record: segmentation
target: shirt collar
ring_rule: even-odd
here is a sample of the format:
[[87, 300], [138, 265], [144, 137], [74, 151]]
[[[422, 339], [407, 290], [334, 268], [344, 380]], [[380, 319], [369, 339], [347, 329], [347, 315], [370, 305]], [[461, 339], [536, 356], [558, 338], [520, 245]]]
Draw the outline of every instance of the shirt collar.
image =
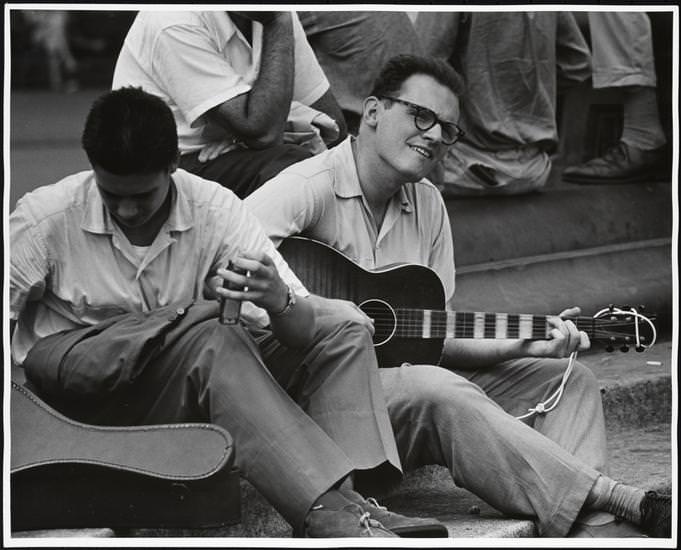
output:
[[[339, 197], [343, 198], [362, 197], [362, 191], [358, 176], [357, 169], [352, 150], [352, 144], [355, 139], [353, 136], [349, 136], [342, 143], [330, 150], [330, 154], [334, 155], [333, 164], [334, 175], [333, 182], [334, 193]], [[398, 202], [403, 212], [413, 212], [413, 206], [412, 200], [406, 188], [414, 184], [406, 184], [401, 186], [399, 191], [393, 199], [393, 205]]]
[[[110, 213], [104, 204], [97, 188], [93, 171], [85, 183], [87, 187], [83, 207], [83, 216], [81, 224], [81, 228], [86, 231], [97, 234], [113, 234], [115, 225]], [[190, 205], [181, 183], [181, 174], [178, 174], [179, 178], [173, 176], [173, 184], [171, 188], [172, 198], [170, 214], [164, 226], [165, 231], [184, 231], [193, 227], [193, 222]]]

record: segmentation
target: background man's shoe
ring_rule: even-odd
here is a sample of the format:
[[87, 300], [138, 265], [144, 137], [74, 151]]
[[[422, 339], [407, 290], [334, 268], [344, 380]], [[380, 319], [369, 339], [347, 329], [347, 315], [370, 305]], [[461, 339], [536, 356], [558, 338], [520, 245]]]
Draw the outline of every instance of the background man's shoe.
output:
[[592, 513], [581, 514], [574, 523], [570, 531], [567, 536], [573, 538], [636, 538], [640, 537], [647, 538], [641, 529], [632, 523], [616, 517], [611, 514], [603, 512], [590, 512]]
[[619, 143], [611, 148], [601, 157], [592, 159], [580, 165], [566, 168], [563, 173], [563, 180], [571, 183], [582, 184], [626, 183], [647, 182], [657, 180], [666, 169], [663, 152], [664, 147], [652, 150], [644, 150], [630, 146], [623, 142]]
[[641, 525], [644, 532], [651, 537], [662, 538], [667, 538], [671, 537], [671, 495], [667, 494], [659, 494], [654, 491], [647, 491], [640, 505], [641, 517]]
[[304, 536], [311, 538], [360, 537], [398, 537], [398, 535], [386, 529], [377, 521], [371, 518], [369, 513], [364, 512], [361, 507], [352, 502], [340, 509], [336, 510], [320, 505], [314, 506], [306, 516]]
[[389, 511], [386, 507], [379, 505], [377, 501], [373, 498], [364, 499], [360, 494], [352, 490], [341, 488], [339, 491], [347, 498], [361, 507], [363, 511], [369, 513], [372, 518], [378, 521], [386, 528], [401, 537], [430, 538], [434, 537], [447, 538], [449, 534], [445, 525], [433, 518], [416, 518], [408, 517]]

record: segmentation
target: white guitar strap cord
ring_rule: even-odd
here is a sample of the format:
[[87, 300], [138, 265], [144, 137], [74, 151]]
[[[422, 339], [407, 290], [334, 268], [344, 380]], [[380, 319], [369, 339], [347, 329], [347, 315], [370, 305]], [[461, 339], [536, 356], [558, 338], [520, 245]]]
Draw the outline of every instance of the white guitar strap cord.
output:
[[562, 378], [559, 388], [550, 396], [544, 401], [539, 403], [533, 408], [528, 409], [528, 412], [515, 418], [521, 420], [527, 418], [535, 414], [543, 414], [551, 411], [557, 406], [561, 398], [569, 376], [573, 369], [574, 362], [577, 356], [577, 352], [575, 351], [570, 354], [567, 366]]
[[[657, 334], [655, 326], [648, 318], [641, 314], [634, 308], [623, 310], [619, 308], [611, 307], [597, 312], [593, 317], [597, 319], [604, 315], [613, 314], [623, 316], [633, 316], [634, 320], [635, 332], [634, 336], [636, 349], [645, 349], [649, 348], [655, 343]], [[528, 412], [515, 418], [521, 420], [527, 418], [535, 414], [543, 414], [551, 411], [557, 406], [561, 398], [569, 376], [573, 369], [574, 362], [577, 356], [577, 352], [575, 351], [570, 355], [567, 367], [564, 373], [559, 387], [549, 398], [542, 402], [540, 402], [533, 408], [528, 409]], [[639, 322], [643, 322], [647, 324], [651, 331], [650, 343], [644, 345], [641, 341], [641, 337], [639, 329]]]

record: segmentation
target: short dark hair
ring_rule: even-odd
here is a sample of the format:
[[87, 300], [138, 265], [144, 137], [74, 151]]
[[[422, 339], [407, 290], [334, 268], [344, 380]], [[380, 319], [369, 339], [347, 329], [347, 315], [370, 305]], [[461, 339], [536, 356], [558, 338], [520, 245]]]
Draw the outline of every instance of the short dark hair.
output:
[[399, 91], [404, 81], [414, 74], [423, 74], [431, 77], [451, 90], [458, 98], [464, 94], [464, 85], [462, 77], [445, 61], [434, 57], [427, 57], [414, 55], [402, 54], [389, 59], [377, 77], [370, 95], [377, 97], [393, 95]]
[[178, 153], [178, 141], [176, 124], [172, 112], [163, 100], [138, 88], [124, 87], [107, 93], [101, 96], [93, 103], [86, 120], [81, 142], [91, 164], [102, 168], [116, 175], [147, 174], [168, 169], [176, 161]]

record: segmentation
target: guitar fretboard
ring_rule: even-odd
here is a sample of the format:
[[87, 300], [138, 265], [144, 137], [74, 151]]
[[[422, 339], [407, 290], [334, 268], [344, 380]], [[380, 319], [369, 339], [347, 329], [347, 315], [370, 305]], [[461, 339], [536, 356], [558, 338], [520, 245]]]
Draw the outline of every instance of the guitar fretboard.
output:
[[[546, 339], [551, 328], [546, 315], [469, 312], [411, 309], [396, 309], [397, 323], [394, 336], [404, 338], [446, 338], [529, 339]], [[586, 331], [590, 336], [593, 332], [594, 320], [588, 317], [575, 319], [578, 329]], [[377, 312], [374, 322], [378, 331], [382, 323], [392, 323], [392, 319], [381, 319], [381, 314]]]

